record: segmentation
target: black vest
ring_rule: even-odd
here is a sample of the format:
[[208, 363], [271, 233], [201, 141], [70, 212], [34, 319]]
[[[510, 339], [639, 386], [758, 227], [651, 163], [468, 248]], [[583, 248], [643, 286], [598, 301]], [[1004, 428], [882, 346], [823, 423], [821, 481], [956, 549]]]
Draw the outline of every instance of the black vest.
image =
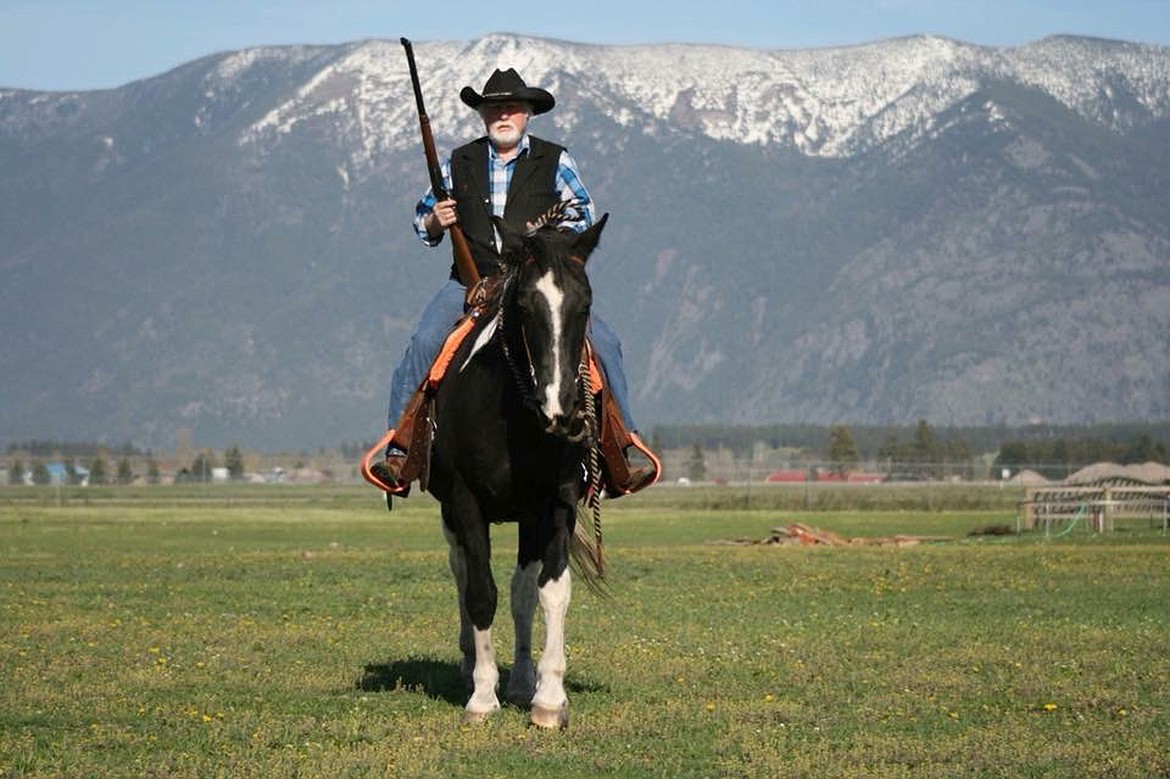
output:
[[[455, 149], [451, 156], [452, 196], [456, 201], [458, 218], [480, 275], [492, 275], [498, 271], [498, 254], [494, 241], [489, 186], [488, 139], [484, 137]], [[522, 229], [524, 225], [539, 216], [560, 199], [556, 184], [557, 170], [563, 147], [529, 135], [530, 149], [517, 160], [508, 189], [504, 217], [508, 223]], [[457, 270], [453, 264], [451, 278], [458, 279]]]

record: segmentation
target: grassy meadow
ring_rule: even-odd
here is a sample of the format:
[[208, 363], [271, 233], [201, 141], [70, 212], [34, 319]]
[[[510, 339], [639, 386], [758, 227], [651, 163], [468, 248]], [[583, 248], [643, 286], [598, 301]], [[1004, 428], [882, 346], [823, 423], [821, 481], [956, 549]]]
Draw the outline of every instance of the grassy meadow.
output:
[[[458, 679], [457, 616], [436, 505], [426, 496], [410, 498], [388, 515], [371, 489], [181, 490], [157, 487], [68, 493], [16, 488], [0, 491], [0, 777], [379, 777], [383, 776], [742, 777], [1170, 777], [1170, 536], [1142, 521], [1103, 537], [1078, 528], [1066, 535], [966, 536], [971, 528], [1014, 523], [1014, 498], [992, 488], [951, 501], [924, 488], [855, 505], [825, 493], [761, 493], [746, 501], [666, 487], [604, 505], [612, 597], [607, 601], [578, 588], [567, 623], [571, 725], [564, 733], [533, 730], [522, 712], [508, 707], [482, 726], [460, 726], [464, 692]], [[952, 539], [913, 546], [828, 547], [729, 545], [720, 541], [766, 538], [773, 527], [799, 521], [850, 536], [921, 534]], [[497, 580], [504, 598], [494, 637], [506, 676], [513, 645], [505, 592], [516, 543], [512, 527], [495, 528]]]

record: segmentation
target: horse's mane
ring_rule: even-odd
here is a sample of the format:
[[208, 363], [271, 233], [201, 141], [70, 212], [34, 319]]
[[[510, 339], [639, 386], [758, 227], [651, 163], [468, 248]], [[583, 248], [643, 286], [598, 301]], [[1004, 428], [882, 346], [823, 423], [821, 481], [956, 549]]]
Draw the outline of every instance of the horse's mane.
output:
[[548, 252], [533, 252], [534, 247], [539, 243], [552, 244], [569, 239], [577, 234], [574, 230], [562, 226], [567, 222], [576, 221], [580, 215], [581, 200], [570, 198], [556, 202], [533, 220], [527, 223], [526, 228], [521, 232], [503, 222], [502, 218], [495, 217], [497, 228], [504, 239], [498, 264], [498, 278], [487, 282], [481, 290], [472, 292], [471, 304], [475, 305], [477, 296], [491, 311], [497, 311], [504, 303], [506, 292], [512, 289], [519, 269], [528, 260], [535, 259], [542, 263], [551, 257]]
[[581, 201], [575, 197], [556, 202], [534, 220], [528, 224], [527, 235], [531, 236], [544, 226], [558, 227], [565, 222], [577, 219], [580, 214]]

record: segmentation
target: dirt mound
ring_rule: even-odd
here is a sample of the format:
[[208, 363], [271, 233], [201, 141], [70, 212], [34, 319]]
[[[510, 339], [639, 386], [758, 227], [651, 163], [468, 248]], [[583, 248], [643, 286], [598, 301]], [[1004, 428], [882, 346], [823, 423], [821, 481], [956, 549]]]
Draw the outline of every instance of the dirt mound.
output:
[[1122, 465], [1110, 462], [1100, 462], [1082, 468], [1065, 479], [1064, 484], [1090, 484], [1119, 479], [1157, 486], [1163, 484], [1170, 483], [1170, 466], [1151, 461], [1142, 464]]

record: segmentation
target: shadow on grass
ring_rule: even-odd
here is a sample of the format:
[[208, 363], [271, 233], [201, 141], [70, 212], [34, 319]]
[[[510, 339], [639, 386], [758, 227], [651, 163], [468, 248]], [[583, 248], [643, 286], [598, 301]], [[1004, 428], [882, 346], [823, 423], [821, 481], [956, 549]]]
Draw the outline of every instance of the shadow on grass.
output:
[[[380, 692], [400, 690], [422, 693], [433, 699], [444, 701], [457, 706], [464, 706], [470, 693], [470, 685], [460, 676], [460, 663], [428, 657], [413, 657], [386, 663], [367, 664], [355, 685], [358, 690], [369, 692]], [[586, 680], [575, 679], [571, 675], [565, 681], [566, 690], [570, 693], [607, 692], [607, 687]], [[505, 689], [509, 680], [510, 668], [500, 667], [499, 690]]]
[[425, 694], [429, 697], [462, 706], [468, 697], [468, 687], [461, 677], [459, 663], [426, 657], [412, 658], [385, 663], [366, 664], [362, 676], [356, 681], [356, 689], [368, 692], [382, 692], [402, 689]]

